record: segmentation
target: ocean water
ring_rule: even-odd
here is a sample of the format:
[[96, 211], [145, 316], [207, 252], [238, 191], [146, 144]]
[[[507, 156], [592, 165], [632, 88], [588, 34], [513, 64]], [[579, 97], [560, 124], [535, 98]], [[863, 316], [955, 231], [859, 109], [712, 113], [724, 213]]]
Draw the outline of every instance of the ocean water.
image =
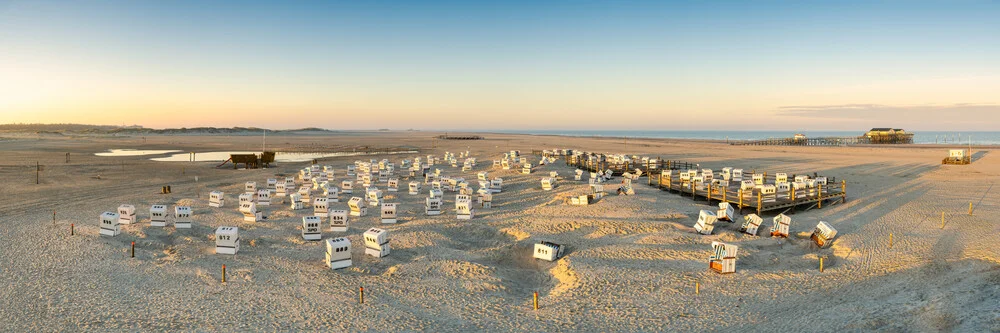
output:
[[[492, 132], [501, 133], [582, 136], [627, 137], [642, 138], [663, 138], [686, 139], [719, 140], [746, 140], [776, 138], [790, 138], [797, 133], [804, 134], [808, 137], [839, 137], [864, 135], [863, 131], [671, 131], [649, 130], [501, 130]], [[1000, 131], [982, 132], [972, 132], [914, 131], [914, 142], [920, 144], [967, 144], [971, 141], [972, 145], [1000, 145]]]

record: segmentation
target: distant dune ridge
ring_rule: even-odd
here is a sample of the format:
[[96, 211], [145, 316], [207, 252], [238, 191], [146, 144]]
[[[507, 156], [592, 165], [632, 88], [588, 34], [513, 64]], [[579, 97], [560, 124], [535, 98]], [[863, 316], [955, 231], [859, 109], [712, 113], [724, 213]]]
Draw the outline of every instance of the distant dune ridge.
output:
[[126, 134], [130, 135], [151, 134], [240, 134], [261, 133], [265, 130], [269, 133], [282, 134], [289, 134], [315, 132], [334, 132], [330, 130], [315, 127], [285, 130], [277, 130], [252, 127], [231, 127], [227, 128], [213, 127], [175, 128], [158, 129], [146, 128], [138, 125], [124, 126], [102, 125], [70, 124], [2, 124], [0, 128], [0, 132], [20, 133], [55, 134]]

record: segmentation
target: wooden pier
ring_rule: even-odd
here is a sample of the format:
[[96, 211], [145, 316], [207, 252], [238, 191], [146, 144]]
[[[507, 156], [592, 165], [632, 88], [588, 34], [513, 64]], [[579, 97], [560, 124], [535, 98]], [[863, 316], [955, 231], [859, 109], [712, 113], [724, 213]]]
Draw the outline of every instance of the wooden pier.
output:
[[[804, 206], [822, 208], [825, 203], [833, 204], [846, 202], [846, 181], [836, 182], [836, 178], [829, 178], [828, 186], [819, 184], [815, 187], [795, 189], [793, 185], [786, 191], [768, 195], [762, 193], [758, 188], [743, 190], [740, 181], [730, 180], [728, 186], [713, 185], [709, 180], [699, 187], [695, 182], [681, 180], [679, 172], [672, 172], [670, 177], [661, 177], [663, 170], [679, 170], [684, 171], [695, 168], [698, 164], [681, 161], [673, 161], [650, 158], [646, 164], [638, 163], [616, 163], [602, 162], [600, 158], [585, 158], [587, 154], [566, 159], [567, 165], [591, 172], [610, 170], [616, 175], [640, 169], [647, 178], [648, 185], [697, 200], [705, 200], [708, 205], [720, 202], [727, 202], [738, 208], [741, 214], [746, 207], [759, 214], [769, 211], [789, 209]], [[776, 184], [774, 174], [763, 173], [764, 184]], [[743, 179], [752, 179], [753, 170]], [[796, 175], [790, 174], [788, 179], [794, 179]]]
[[759, 145], [782, 146], [840, 146], [864, 144], [909, 144], [913, 143], [913, 133], [906, 135], [899, 135], [891, 137], [878, 137], [860, 136], [838, 137], [797, 138], [773, 138], [753, 140], [739, 140], [729, 141], [730, 145]]

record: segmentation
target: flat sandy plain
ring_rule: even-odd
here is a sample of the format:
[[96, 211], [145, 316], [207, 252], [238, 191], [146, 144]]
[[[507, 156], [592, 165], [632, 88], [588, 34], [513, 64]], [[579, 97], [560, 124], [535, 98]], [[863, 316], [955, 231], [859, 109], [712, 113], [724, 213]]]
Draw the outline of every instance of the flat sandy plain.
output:
[[[175, 149], [186, 151], [257, 150], [261, 137], [247, 136], [78, 137], [14, 135], [0, 142], [0, 317], [1, 331], [120, 331], [125, 330], [264, 331], [287, 330], [366, 331], [932, 331], [1000, 331], [1000, 256], [998, 246], [1000, 199], [1000, 159], [987, 148], [977, 150], [975, 163], [965, 166], [941, 166], [945, 147], [741, 147], [700, 141], [619, 139], [485, 134], [482, 141], [439, 141], [428, 131], [268, 137], [269, 150], [329, 151], [361, 147], [414, 147], [420, 154], [387, 156], [392, 160], [467, 150], [480, 161], [473, 172], [441, 166], [444, 174], [475, 180], [475, 172], [486, 170], [505, 179], [503, 192], [495, 196], [493, 209], [480, 209], [472, 221], [456, 220], [452, 194], [446, 194], [444, 215], [425, 217], [422, 204], [426, 195], [388, 194], [387, 201], [400, 203], [400, 223], [386, 226], [391, 234], [392, 255], [379, 259], [363, 255], [362, 231], [380, 224], [376, 214], [350, 220], [354, 267], [333, 271], [323, 267], [323, 243], [303, 241], [300, 235], [301, 216], [312, 210], [292, 212], [284, 204], [267, 208], [268, 222], [244, 223], [235, 204], [245, 182], [293, 174], [310, 163], [284, 163], [265, 170], [216, 169], [213, 162], [153, 162], [144, 157], [98, 157], [93, 154], [110, 148]], [[691, 228], [705, 203], [647, 187], [640, 178], [634, 196], [611, 196], [587, 207], [567, 206], [564, 199], [587, 191], [587, 183], [572, 180], [572, 169], [560, 161], [527, 175], [492, 169], [489, 162], [508, 150], [563, 148], [654, 156], [695, 162], [715, 170], [726, 166], [791, 173], [816, 173], [848, 180], [848, 202], [794, 212], [789, 240], [738, 233], [738, 225], [721, 222], [714, 235], [697, 235]], [[191, 205], [196, 215], [193, 230], [149, 226], [148, 207], [155, 204]], [[98, 216], [124, 203], [136, 205], [142, 223], [124, 226], [119, 237], [98, 237]], [[740, 245], [736, 274], [720, 275], [706, 269], [715, 239]], [[214, 254], [213, 229], [224, 225], [241, 227], [242, 248], [237, 256]], [[541, 239], [569, 245], [568, 255], [554, 263], [531, 259], [532, 244]], [[818, 221], [829, 221], [840, 233], [831, 248], [819, 249], [807, 238]], [[552, 170], [567, 178], [553, 191], [542, 191], [538, 180]], [[337, 181], [347, 179], [345, 168], [358, 157], [320, 160], [337, 168]], [[206, 199], [211, 190], [226, 191], [227, 207], [209, 208]], [[35, 161], [44, 165], [39, 186], [35, 184]], [[533, 291], [539, 292], [541, 309], [532, 310]], [[818, 256], [827, 256], [825, 273], [818, 270]], [[365, 304], [358, 304], [357, 289], [366, 289]], [[221, 283], [221, 265], [228, 267], [228, 283]], [[135, 240], [137, 257], [130, 259], [128, 247]], [[163, 185], [171, 185], [173, 194], [159, 194]], [[764, 228], [770, 227], [772, 214], [766, 214]], [[346, 209], [346, 195], [335, 208]], [[341, 236], [324, 230], [324, 237]], [[72, 222], [77, 235], [68, 234]]]

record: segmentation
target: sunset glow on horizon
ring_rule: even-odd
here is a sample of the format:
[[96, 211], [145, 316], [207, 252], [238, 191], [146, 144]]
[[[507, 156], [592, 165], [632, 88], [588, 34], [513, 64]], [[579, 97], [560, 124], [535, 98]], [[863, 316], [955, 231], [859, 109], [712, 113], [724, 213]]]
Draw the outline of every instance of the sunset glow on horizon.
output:
[[1000, 2], [870, 3], [866, 2], [760, 3], [587, 2], [486, 4], [460, 1], [344, 3], [183, 2], [91, 1], [70, 2], [0, 1], [0, 123], [76, 123], [155, 127], [250, 126], [278, 129], [317, 127], [332, 129], [465, 129], [469, 130], [607, 128], [625, 129], [856, 130], [885, 126], [922, 130], [998, 130], [1000, 113]]

